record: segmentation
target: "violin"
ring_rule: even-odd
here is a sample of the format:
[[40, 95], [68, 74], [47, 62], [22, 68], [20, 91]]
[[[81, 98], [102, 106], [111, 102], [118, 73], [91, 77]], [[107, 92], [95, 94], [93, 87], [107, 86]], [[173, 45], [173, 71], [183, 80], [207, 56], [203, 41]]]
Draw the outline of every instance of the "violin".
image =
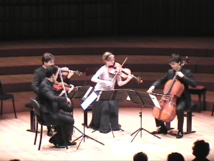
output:
[[62, 82], [58, 82], [56, 81], [53, 86], [53, 88], [55, 91], [59, 91], [63, 90], [63, 85], [65, 88], [66, 92], [70, 93], [74, 88], [74, 86], [72, 85], [68, 85], [68, 84], [63, 82], [62, 84]]
[[[175, 75], [173, 78], [173, 79], [167, 81], [165, 85], [163, 90], [163, 94], [159, 102], [161, 108], [155, 107], [153, 109], [153, 116], [156, 118], [165, 122], [170, 122], [175, 118], [176, 114], [176, 106], [177, 98], [179, 98], [182, 94], [184, 90], [185, 87], [184, 86], [181, 82], [177, 80], [177, 76], [175, 73]], [[188, 63], [190, 58], [186, 57], [186, 60], [182, 62], [182, 63], [178, 71], [180, 71], [181, 67]]]
[[130, 76], [136, 79], [138, 83], [143, 83], [143, 80], [139, 77], [137, 77], [132, 74], [131, 75], [131, 70], [127, 68], [122, 68], [122, 65], [116, 62], [115, 62], [114, 66], [110, 66], [108, 69], [109, 74], [114, 75], [119, 75], [123, 78], [126, 79]]
[[[69, 76], [67, 75], [71, 74], [74, 75], [72, 74], [77, 74], [79, 76], [83, 75], [82, 74], [82, 72], [78, 72], [80, 71], [76, 70], [77, 71], [71, 70], [67, 67], [64, 67], [60, 68], [61, 71], [63, 75]], [[70, 75], [69, 78], [71, 77]]]

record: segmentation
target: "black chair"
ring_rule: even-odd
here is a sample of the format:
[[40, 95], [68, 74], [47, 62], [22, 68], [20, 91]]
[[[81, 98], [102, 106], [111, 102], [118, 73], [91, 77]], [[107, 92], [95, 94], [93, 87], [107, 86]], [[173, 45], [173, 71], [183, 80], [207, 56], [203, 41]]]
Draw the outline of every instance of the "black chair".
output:
[[[31, 99], [31, 103], [33, 107], [33, 110], [36, 116], [36, 127], [35, 134], [34, 145], [36, 145], [37, 136], [38, 132], [38, 124], [40, 124], [41, 125], [40, 138], [38, 150], [40, 150], [41, 146], [43, 131], [43, 126], [52, 126], [50, 125], [58, 126], [55, 124], [47, 124], [44, 120], [42, 114], [42, 109], [41, 109], [39, 104], [35, 99], [31, 98], [29, 99]], [[64, 135], [63, 136], [63, 137], [66, 149], [68, 149], [66, 141]], [[63, 133], [63, 131], [62, 126], [60, 126], [62, 131], [62, 135]]]
[[1, 81], [0, 82], [0, 93], [1, 107], [1, 116], [3, 113], [3, 101], [11, 99], [12, 101], [13, 107], [15, 118], [17, 118], [15, 105], [14, 100], [14, 95], [13, 94], [5, 93], [4, 94], [3, 89]]
[[[186, 119], [186, 132], [185, 130], [183, 134], [187, 134], [194, 133], [197, 131], [192, 131], [192, 116], [195, 116], [192, 114], [192, 110], [188, 109], [190, 110], [188, 110], [184, 112], [184, 116]], [[167, 129], [170, 129], [168, 130], [172, 129], [174, 129], [170, 127], [170, 122], [168, 123], [166, 123]]]
[[199, 109], [198, 109], [200, 113], [203, 109], [205, 112], [206, 108], [206, 87], [204, 86], [197, 86], [194, 88], [190, 86], [189, 88], [191, 95], [198, 95]]

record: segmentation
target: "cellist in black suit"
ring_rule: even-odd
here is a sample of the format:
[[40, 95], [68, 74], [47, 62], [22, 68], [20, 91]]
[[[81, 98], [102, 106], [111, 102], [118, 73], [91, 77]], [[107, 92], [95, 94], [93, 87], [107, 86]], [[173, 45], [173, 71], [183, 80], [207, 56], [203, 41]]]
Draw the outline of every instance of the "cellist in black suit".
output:
[[[176, 108], [176, 112], [178, 121], [178, 132], [176, 136], [176, 138], [182, 138], [183, 136], [183, 131], [184, 113], [184, 109], [190, 109], [192, 106], [192, 102], [191, 97], [188, 86], [196, 87], [196, 82], [190, 70], [188, 69], [186, 69], [181, 66], [182, 62], [180, 55], [174, 54], [173, 53], [169, 61], [169, 65], [170, 65], [172, 69], [169, 69], [166, 75], [152, 84], [152, 86], [148, 89], [147, 93], [152, 93], [156, 87], [157, 87], [160, 85], [165, 85], [167, 81], [168, 81], [174, 78], [175, 74], [176, 75], [176, 79], [182, 84], [184, 85], [184, 90], [182, 94], [177, 100], [176, 104], [177, 104]], [[157, 131], [154, 131], [153, 134], [165, 134], [167, 133], [167, 129], [163, 121], [156, 119], [155, 118], [156, 124], [157, 128], [158, 127]]]

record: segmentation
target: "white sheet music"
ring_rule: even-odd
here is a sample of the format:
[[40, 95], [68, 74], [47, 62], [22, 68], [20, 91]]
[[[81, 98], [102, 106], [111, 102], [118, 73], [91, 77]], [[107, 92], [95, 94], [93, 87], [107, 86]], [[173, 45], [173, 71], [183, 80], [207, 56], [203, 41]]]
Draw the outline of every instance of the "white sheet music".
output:
[[83, 101], [84, 100], [86, 99], [93, 88], [94, 87], [89, 87], [89, 88], [83, 97]]
[[83, 109], [84, 110], [85, 110], [92, 104], [95, 99], [97, 99], [98, 96], [97, 95], [95, 92], [92, 92], [81, 105], [81, 106]]
[[160, 105], [156, 97], [157, 96], [155, 96], [151, 94], [149, 94], [149, 95], [153, 102], [156, 108], [157, 107], [161, 109]]

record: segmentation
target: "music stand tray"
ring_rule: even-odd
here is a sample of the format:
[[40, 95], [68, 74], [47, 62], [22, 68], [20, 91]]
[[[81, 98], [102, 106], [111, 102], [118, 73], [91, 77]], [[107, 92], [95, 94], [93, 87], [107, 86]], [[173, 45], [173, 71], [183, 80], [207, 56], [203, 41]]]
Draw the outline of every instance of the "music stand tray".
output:
[[127, 94], [126, 90], [122, 89], [114, 89], [116, 90], [101, 91], [101, 92], [97, 100], [98, 101], [110, 101], [114, 100], [120, 102], [125, 101], [128, 95]]
[[160, 139], [160, 137], [159, 137], [142, 127], [142, 108], [145, 106], [150, 106], [154, 107], [155, 106], [151, 98], [148, 93], [144, 92], [140, 92], [132, 90], [129, 90], [127, 91], [128, 95], [133, 102], [137, 104], [141, 105], [141, 112], [139, 112], [140, 120], [140, 128], [135, 131], [131, 134], [131, 136], [135, 134], [136, 132], [136, 134], [132, 140], [131, 142], [133, 141], [139, 132], [140, 132], [142, 138], [142, 130], [143, 130], [152, 135]]
[[90, 93], [93, 88], [94, 87], [88, 86], [76, 86], [78, 87], [74, 87], [78, 89], [76, 90], [71, 91], [69, 95], [71, 99], [85, 99]]

